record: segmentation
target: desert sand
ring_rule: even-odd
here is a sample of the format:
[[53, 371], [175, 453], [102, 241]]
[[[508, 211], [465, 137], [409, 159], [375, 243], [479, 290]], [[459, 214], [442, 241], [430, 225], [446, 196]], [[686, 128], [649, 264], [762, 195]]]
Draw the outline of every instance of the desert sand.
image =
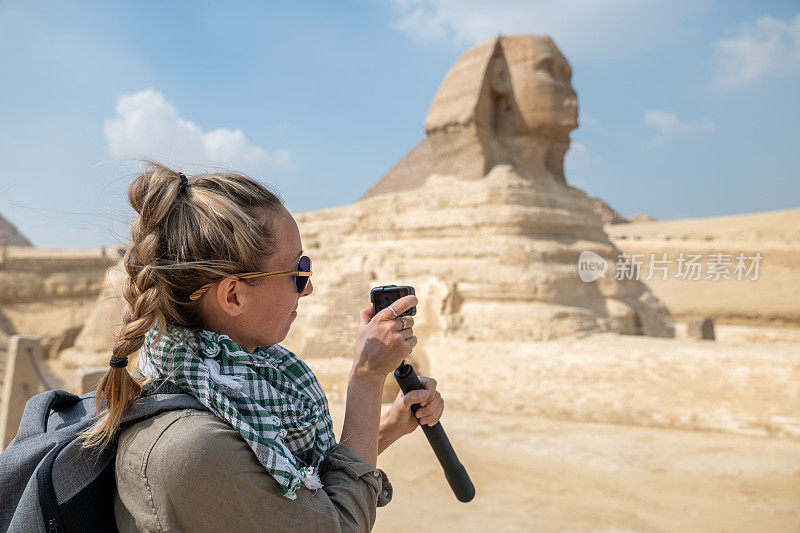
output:
[[[375, 530], [386, 533], [408, 531], [410, 522], [422, 531], [615, 532], [662, 532], [685, 531], [722, 532], [779, 531], [792, 532], [800, 530], [800, 443], [796, 441], [740, 436], [700, 431], [669, 430], [610, 424], [563, 422], [529, 416], [491, 415], [481, 411], [449, 410], [441, 421], [477, 489], [474, 501], [462, 504], [455, 499], [421, 430], [401, 439], [379, 457], [379, 466], [386, 471], [395, 489], [391, 504], [379, 510]], [[342, 412], [343, 404], [336, 404], [334, 414]]]
[[[438, 354], [433, 370], [448, 405], [441, 421], [476, 487], [476, 500], [466, 504], [456, 501], [421, 430], [398, 441], [379, 457], [379, 466], [387, 472], [396, 490], [392, 503], [379, 510], [376, 532], [406, 532], [410, 518], [427, 531], [565, 531], [800, 531], [800, 329], [726, 326], [718, 328], [716, 342], [682, 338], [683, 326], [674, 340], [604, 334], [517, 346], [463, 346], [459, 353]], [[471, 372], [478, 358], [495, 360], [497, 371], [493, 375]], [[340, 397], [332, 402], [333, 419], [341, 426], [344, 405]], [[511, 388], [514, 373], [527, 375], [529, 384], [524, 390]]]
[[674, 262], [680, 254], [700, 254], [705, 261], [712, 254], [726, 254], [736, 264], [736, 256], [741, 253], [748, 257], [762, 255], [758, 280], [688, 280], [674, 279], [677, 264], [672, 265], [669, 278], [665, 281], [657, 274], [645, 281], [649, 289], [667, 306], [674, 317], [680, 320], [695, 316], [710, 316], [720, 323], [774, 326], [800, 326], [800, 208], [762, 213], [751, 213], [732, 216], [607, 225], [603, 228], [620, 252], [631, 254], [642, 254], [643, 264], [642, 273], [648, 272], [651, 254], [658, 260], [665, 256]]

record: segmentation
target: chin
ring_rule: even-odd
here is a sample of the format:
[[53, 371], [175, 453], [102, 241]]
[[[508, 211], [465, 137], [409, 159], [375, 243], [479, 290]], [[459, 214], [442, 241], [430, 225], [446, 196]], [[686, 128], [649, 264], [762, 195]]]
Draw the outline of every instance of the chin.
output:
[[271, 343], [267, 346], [271, 346], [277, 344], [278, 344], [284, 341], [288, 335], [289, 331], [288, 327], [285, 332], [272, 338]]
[[283, 339], [276, 340], [276, 336], [270, 336], [269, 338], [265, 337], [258, 340], [257, 346], [260, 347], [268, 347], [278, 343]]

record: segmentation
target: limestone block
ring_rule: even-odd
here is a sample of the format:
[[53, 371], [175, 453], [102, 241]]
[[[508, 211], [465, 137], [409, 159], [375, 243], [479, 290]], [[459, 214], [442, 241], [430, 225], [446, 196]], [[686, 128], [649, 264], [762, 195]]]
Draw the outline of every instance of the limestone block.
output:
[[707, 317], [700, 318], [692, 318], [687, 321], [687, 337], [696, 339], [707, 340], [715, 340], [714, 326], [712, 318]]
[[43, 349], [40, 345], [37, 337], [16, 335], [10, 338], [2, 395], [0, 419], [0, 449], [4, 449], [16, 435], [24, 408], [25, 404], [29, 398], [46, 390], [43, 381], [41, 370], [45, 357]]
[[75, 372], [76, 374], [76, 382], [78, 382], [80, 387], [80, 394], [84, 394], [96, 390], [100, 381], [106, 374], [109, 368], [108, 366], [102, 367], [93, 367], [87, 366], [78, 368]]
[[50, 359], [55, 359], [61, 351], [74, 345], [75, 341], [83, 326], [79, 325], [77, 326], [67, 327], [56, 335], [47, 339], [42, 339], [42, 344], [45, 351]]
[[74, 367], [102, 365], [110, 356], [115, 339], [116, 333], [121, 325], [123, 311], [125, 304], [122, 294], [122, 285], [127, 276], [124, 270], [119, 264], [109, 268], [106, 272], [105, 282], [89, 317], [84, 324], [74, 341], [74, 345], [62, 351], [60, 355], [61, 360], [70, 366]]
[[122, 283], [127, 278], [124, 270], [119, 264], [109, 268], [106, 273], [105, 282], [89, 320], [75, 341], [75, 348], [89, 352], [102, 351], [110, 351], [113, 346], [116, 332], [121, 323], [121, 315], [124, 308], [124, 301], [122, 297]]

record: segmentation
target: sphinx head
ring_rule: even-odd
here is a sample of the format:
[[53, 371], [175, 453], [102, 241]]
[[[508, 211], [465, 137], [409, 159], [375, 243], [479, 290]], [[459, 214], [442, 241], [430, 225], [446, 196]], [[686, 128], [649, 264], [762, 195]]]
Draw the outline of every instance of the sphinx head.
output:
[[521, 133], [552, 134], [558, 136], [566, 134], [578, 127], [578, 114], [577, 97], [571, 83], [572, 70], [566, 59], [549, 37], [544, 36], [523, 35], [499, 38], [509, 79], [509, 85], [519, 116]]
[[434, 173], [455, 175], [468, 179], [479, 179], [497, 164], [512, 164], [519, 174], [536, 181], [565, 184], [563, 169], [564, 155], [569, 146], [569, 133], [578, 126], [577, 96], [571, 84], [571, 69], [567, 61], [548, 36], [519, 35], [499, 37], [469, 49], [452, 67], [439, 88], [426, 119], [425, 127], [432, 150]]

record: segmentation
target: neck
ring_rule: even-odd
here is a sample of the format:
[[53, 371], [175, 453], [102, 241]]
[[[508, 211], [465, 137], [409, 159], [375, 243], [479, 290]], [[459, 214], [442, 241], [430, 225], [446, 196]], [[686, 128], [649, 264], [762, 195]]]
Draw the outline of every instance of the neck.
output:
[[519, 175], [537, 184], [543, 185], [548, 184], [566, 185], [564, 173], [564, 158], [570, 142], [568, 135], [555, 138], [551, 136], [546, 136], [531, 134], [526, 134], [505, 139], [505, 143], [509, 150], [509, 156]]

